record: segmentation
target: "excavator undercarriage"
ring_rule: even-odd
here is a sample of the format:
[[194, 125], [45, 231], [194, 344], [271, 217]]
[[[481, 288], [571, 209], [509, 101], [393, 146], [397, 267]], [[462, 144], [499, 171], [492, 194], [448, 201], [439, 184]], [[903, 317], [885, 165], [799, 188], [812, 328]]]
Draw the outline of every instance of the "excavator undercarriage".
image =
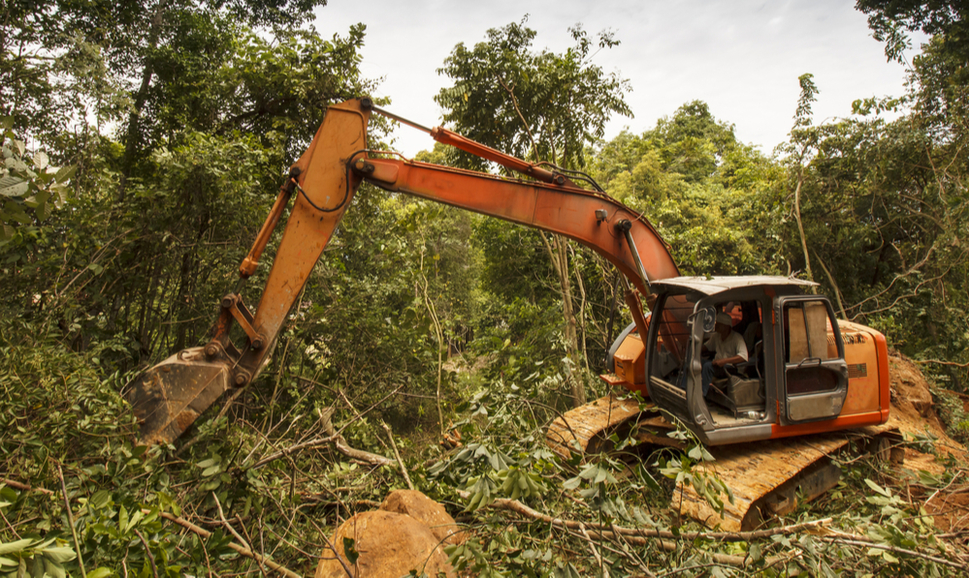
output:
[[[707, 447], [713, 461], [699, 463], [694, 467], [707, 476], [714, 476], [730, 490], [731, 496], [721, 496], [721, 504], [713, 503], [691, 483], [678, 483], [671, 496], [671, 509], [681, 515], [695, 519], [710, 527], [728, 531], [746, 531], [755, 529], [768, 519], [789, 514], [801, 504], [812, 501], [837, 485], [842, 472], [833, 457], [861, 451], [874, 453], [880, 459], [889, 459], [884, 453], [886, 439], [895, 444], [901, 441], [898, 431], [884, 424], [850, 431], [762, 441], [754, 443]], [[668, 434], [677, 430], [657, 405], [624, 391], [625, 395], [611, 394], [566, 412], [552, 422], [547, 429], [546, 444], [556, 453], [567, 460], [615, 452], [615, 439], [621, 440], [625, 449], [618, 457], [628, 454], [635, 461], [656, 449], [669, 448], [684, 452], [689, 449], [685, 442]]]

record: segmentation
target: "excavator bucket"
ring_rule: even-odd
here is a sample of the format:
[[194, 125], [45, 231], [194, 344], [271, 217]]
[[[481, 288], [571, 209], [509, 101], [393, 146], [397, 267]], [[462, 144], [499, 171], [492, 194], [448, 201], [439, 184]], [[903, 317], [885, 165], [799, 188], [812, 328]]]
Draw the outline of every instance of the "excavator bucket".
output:
[[230, 387], [230, 362], [224, 358], [209, 361], [202, 346], [181, 351], [149, 369], [129, 384], [126, 396], [140, 424], [139, 442], [144, 444], [171, 443], [180, 435], [224, 392]]

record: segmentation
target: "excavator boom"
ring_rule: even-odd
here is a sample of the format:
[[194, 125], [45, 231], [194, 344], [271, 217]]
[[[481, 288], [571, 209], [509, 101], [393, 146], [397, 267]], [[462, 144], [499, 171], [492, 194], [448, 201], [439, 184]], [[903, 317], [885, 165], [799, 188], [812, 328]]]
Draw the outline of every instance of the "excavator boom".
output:
[[[268, 360], [280, 328], [363, 180], [390, 191], [402, 192], [569, 237], [597, 251], [621, 271], [641, 295], [648, 293], [651, 280], [677, 276], [678, 271], [666, 245], [646, 217], [604, 194], [580, 188], [559, 172], [507, 155], [439, 127], [429, 131], [435, 139], [453, 145], [537, 180], [518, 180], [412, 161], [372, 157], [367, 145], [367, 122], [372, 111], [381, 112], [366, 97], [331, 106], [309, 147], [294, 166], [253, 247], [239, 269], [243, 279], [254, 273], [261, 255], [291, 196], [295, 198], [269, 276], [255, 311], [250, 312], [238, 293], [224, 296], [213, 337], [205, 346], [183, 350], [143, 373], [128, 387], [128, 398], [141, 424], [140, 438], [143, 443], [171, 443], [226, 390], [250, 383]], [[635, 291], [626, 295], [639, 328], [647, 330]], [[245, 342], [238, 347], [229, 337], [234, 325], [245, 333]]]

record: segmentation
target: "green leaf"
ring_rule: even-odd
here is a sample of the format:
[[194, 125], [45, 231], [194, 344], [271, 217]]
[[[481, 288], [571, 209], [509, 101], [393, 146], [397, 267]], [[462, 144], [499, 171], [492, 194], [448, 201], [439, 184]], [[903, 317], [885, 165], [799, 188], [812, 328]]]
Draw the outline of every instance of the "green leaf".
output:
[[119, 510], [118, 519], [118, 526], [119, 530], [123, 532], [126, 530], [128, 523], [128, 514], [127, 510], [124, 505], [121, 505]]
[[44, 571], [54, 578], [66, 578], [66, 573], [63, 567], [59, 564], [44, 557], [43, 562]]
[[20, 197], [27, 193], [29, 189], [29, 184], [26, 180], [8, 175], [6, 176], [0, 177], [0, 195], [8, 197]]
[[582, 482], [582, 478], [580, 476], [576, 476], [567, 480], [562, 484], [565, 489], [570, 490], [574, 489], [579, 486]]
[[67, 562], [76, 558], [76, 554], [73, 549], [66, 547], [57, 547], [55, 548], [50, 548], [42, 550], [42, 554], [53, 562], [60, 564]]
[[355, 565], [360, 555], [358, 551], [355, 548], [355, 542], [352, 538], [344, 537], [343, 540], [343, 544], [344, 552], [348, 561], [351, 565]]
[[5, 218], [13, 220], [23, 224], [30, 224], [30, 218], [24, 211], [20, 204], [8, 201], [4, 203], [2, 212], [0, 212], [0, 216], [5, 216]]
[[197, 463], [196, 466], [200, 468], [206, 469], [210, 468], [214, 465], [220, 464], [221, 459], [217, 457], [215, 458], [210, 458]]
[[142, 511], [140, 510], [135, 510], [134, 514], [131, 516], [129, 521], [123, 530], [127, 532], [137, 525], [140, 520], [142, 519], [143, 515]]
[[13, 542], [5, 543], [0, 543], [0, 554], [5, 554], [19, 552], [30, 546], [35, 541], [31, 539], [22, 539]]
[[869, 487], [878, 493], [888, 498], [892, 498], [892, 494], [888, 490], [884, 489], [874, 482], [867, 478], [863, 480]]
[[73, 177], [77, 170], [77, 166], [73, 165], [69, 165], [71, 166], [61, 167], [55, 175], [55, 180], [60, 183], [63, 183]]
[[104, 567], [100, 567], [90, 572], [87, 573], [87, 578], [105, 578], [112, 575], [112, 570]]
[[49, 166], [49, 158], [47, 154], [43, 152], [39, 151], [34, 154], [32, 161], [34, 165], [37, 170], [43, 170]]

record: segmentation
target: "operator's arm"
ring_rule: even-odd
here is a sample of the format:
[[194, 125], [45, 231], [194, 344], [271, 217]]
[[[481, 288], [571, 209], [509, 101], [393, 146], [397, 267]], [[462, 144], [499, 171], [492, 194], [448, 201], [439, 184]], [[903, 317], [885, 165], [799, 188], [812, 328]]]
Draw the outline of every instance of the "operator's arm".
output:
[[717, 367], [723, 367], [727, 365], [731, 365], [745, 362], [747, 360], [745, 358], [739, 355], [728, 358], [720, 359], [713, 360], [713, 365]]

